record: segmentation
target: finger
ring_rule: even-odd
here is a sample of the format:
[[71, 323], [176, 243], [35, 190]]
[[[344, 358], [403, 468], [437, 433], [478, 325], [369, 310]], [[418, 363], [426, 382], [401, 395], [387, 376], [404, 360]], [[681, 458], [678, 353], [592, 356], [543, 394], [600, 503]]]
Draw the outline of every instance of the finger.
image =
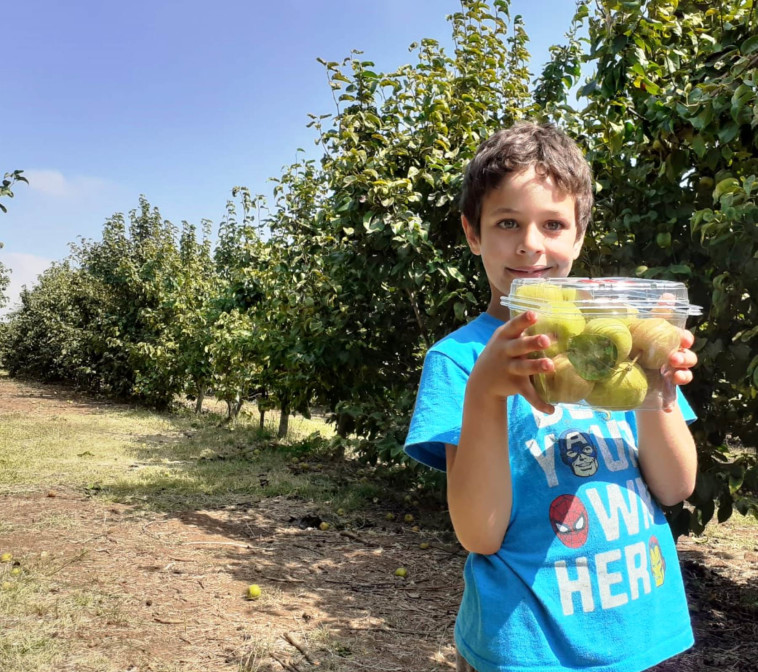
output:
[[531, 380], [530, 379], [520, 392], [521, 395], [536, 409], [548, 415], [552, 415], [555, 411], [555, 407], [552, 405], [545, 402], [540, 398], [535, 389]]
[[538, 318], [537, 314], [533, 311], [526, 311], [512, 318], [498, 329], [498, 336], [502, 338], [510, 339], [519, 337], [527, 328], [537, 322]]
[[681, 331], [681, 340], [680, 347], [683, 349], [690, 349], [694, 343], [694, 335], [689, 330], [683, 329]]
[[542, 357], [537, 359], [525, 358], [514, 358], [509, 361], [506, 368], [511, 375], [523, 377], [545, 373], [551, 373], [554, 369], [554, 362], [549, 358]]
[[668, 293], [664, 293], [659, 296], [656, 307], [652, 309], [651, 313], [656, 317], [661, 317], [665, 319], [669, 319], [673, 315], [673, 311], [676, 301], [675, 295]]
[[673, 352], [669, 358], [669, 366], [675, 369], [688, 369], [693, 367], [698, 363], [697, 355], [692, 351], [688, 349]]
[[515, 358], [523, 357], [532, 353], [544, 350], [551, 345], [552, 340], [547, 334], [538, 334], [536, 335], [526, 336], [510, 339], [507, 344], [505, 350], [508, 355]]
[[688, 370], [678, 370], [673, 373], [672, 379], [675, 384], [680, 386], [689, 384], [693, 379], [693, 374]]

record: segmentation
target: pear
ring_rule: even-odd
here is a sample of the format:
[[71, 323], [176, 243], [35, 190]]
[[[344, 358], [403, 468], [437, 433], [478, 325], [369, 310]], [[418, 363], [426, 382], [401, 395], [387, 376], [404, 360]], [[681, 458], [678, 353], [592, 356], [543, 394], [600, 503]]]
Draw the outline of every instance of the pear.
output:
[[531, 283], [518, 286], [514, 295], [520, 298], [551, 302], [554, 301], [560, 301], [564, 300], [563, 291], [559, 286], [548, 283], [538, 282], [540, 283]]
[[585, 401], [593, 406], [609, 410], [632, 410], [640, 406], [645, 399], [648, 389], [648, 382], [644, 371], [637, 363], [626, 362], [617, 366], [608, 378], [596, 382], [590, 394], [585, 397]]
[[579, 334], [584, 330], [586, 323], [581, 311], [572, 302], [560, 300], [549, 302], [538, 312], [539, 316], [537, 322], [528, 329], [527, 333], [531, 335], [546, 334], [551, 338], [552, 342], [550, 346], [543, 351], [544, 355], [551, 358], [558, 354], [566, 351], [569, 339]]
[[650, 369], [659, 369], [667, 362], [669, 355], [681, 345], [681, 334], [680, 330], [664, 318], [657, 317], [633, 320], [629, 327], [633, 340], [632, 353], [642, 367]]
[[611, 340], [616, 347], [617, 353], [616, 362], [613, 364], [617, 365], [627, 359], [631, 351], [633, 342], [631, 333], [628, 327], [619, 319], [608, 317], [598, 317], [587, 322], [586, 326], [583, 332], [584, 335], [593, 335], [606, 337]]
[[589, 291], [573, 287], [563, 287], [562, 290], [563, 300], [575, 302], [576, 301], [592, 301], [592, 295]]
[[554, 359], [554, 371], [549, 373], [535, 375], [533, 383], [536, 390], [541, 399], [549, 404], [564, 403], [577, 403], [590, 394], [594, 386], [594, 382], [586, 380], [579, 375], [565, 354], [559, 354]]
[[583, 306], [583, 312], [588, 320], [604, 317], [611, 317], [619, 320], [628, 326], [633, 320], [638, 318], [639, 314], [639, 310], [635, 307], [628, 304], [597, 300], [595, 305], [588, 303]]

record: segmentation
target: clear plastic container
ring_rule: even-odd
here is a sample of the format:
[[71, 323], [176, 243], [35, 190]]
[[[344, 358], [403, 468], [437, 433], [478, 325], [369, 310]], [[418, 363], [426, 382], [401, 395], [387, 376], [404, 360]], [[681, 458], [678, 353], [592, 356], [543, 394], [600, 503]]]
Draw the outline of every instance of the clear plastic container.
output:
[[573, 404], [611, 411], [642, 410], [659, 410], [675, 399], [676, 389], [663, 375], [669, 356], [680, 347], [682, 330], [688, 317], [702, 314], [701, 307], [689, 304], [686, 286], [681, 282], [611, 277], [607, 278], [581, 278], [517, 279], [513, 281], [509, 295], [501, 297], [501, 304], [510, 308], [512, 316], [530, 310], [537, 314], [539, 320], [526, 332], [532, 334], [546, 333], [551, 339], [551, 346], [535, 355], [549, 357], [554, 361], [554, 372], [533, 375], [533, 383], [540, 397], [549, 404]]

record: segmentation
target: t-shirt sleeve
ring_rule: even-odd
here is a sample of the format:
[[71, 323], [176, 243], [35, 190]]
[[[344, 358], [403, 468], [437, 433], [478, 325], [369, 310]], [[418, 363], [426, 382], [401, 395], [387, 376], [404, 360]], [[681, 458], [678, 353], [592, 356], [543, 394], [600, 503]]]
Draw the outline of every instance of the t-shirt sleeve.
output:
[[408, 455], [426, 465], [442, 471], [446, 470], [445, 444], [457, 445], [460, 437], [465, 388], [469, 373], [444, 353], [432, 350], [428, 353], [425, 359], [414, 411], [405, 444], [405, 450]]
[[682, 392], [680, 387], [677, 385], [677, 399], [680, 409], [687, 424], [691, 424], [698, 418], [688, 401]]

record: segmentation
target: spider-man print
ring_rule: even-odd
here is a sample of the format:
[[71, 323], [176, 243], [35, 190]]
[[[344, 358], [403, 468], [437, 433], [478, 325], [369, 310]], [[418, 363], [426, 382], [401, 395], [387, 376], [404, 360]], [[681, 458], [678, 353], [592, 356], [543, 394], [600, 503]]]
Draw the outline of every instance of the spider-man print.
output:
[[558, 538], [566, 546], [572, 548], [578, 548], [584, 545], [588, 536], [589, 520], [587, 511], [583, 503], [578, 497], [571, 495], [559, 495], [551, 504], [549, 514], [551, 525]]
[[575, 475], [582, 477], [588, 477], [594, 475], [597, 471], [598, 467], [597, 450], [591, 439], [591, 435], [574, 430], [568, 430], [562, 434], [558, 442], [559, 453], [563, 462], [570, 467]]
[[660, 587], [664, 583], [665, 575], [666, 563], [661, 550], [660, 545], [656, 537], [652, 536], [649, 541], [649, 545], [650, 565], [654, 580], [656, 586]]

